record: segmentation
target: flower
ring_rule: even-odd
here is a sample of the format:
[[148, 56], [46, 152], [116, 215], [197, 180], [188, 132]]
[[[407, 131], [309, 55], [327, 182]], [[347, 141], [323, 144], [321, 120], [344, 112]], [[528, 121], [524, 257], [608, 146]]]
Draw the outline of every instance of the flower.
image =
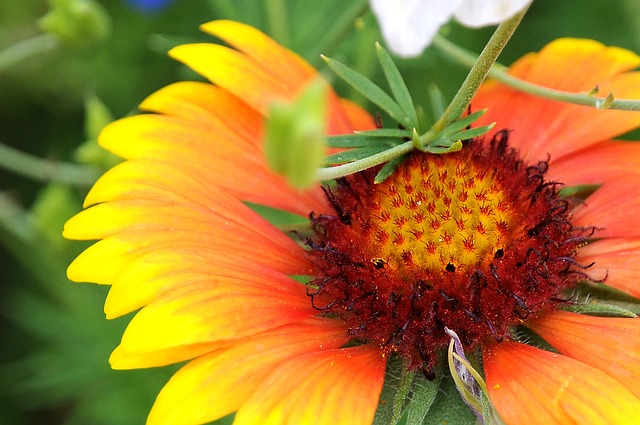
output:
[[[545, 423], [629, 423], [640, 414], [640, 394], [635, 384], [640, 370], [640, 322], [636, 319], [593, 317], [558, 310], [563, 292], [582, 280], [599, 281], [637, 297], [640, 291], [628, 279], [637, 268], [632, 259], [640, 253], [639, 230], [632, 218], [640, 198], [639, 145], [609, 140], [640, 125], [640, 114], [615, 111], [601, 111], [534, 98], [494, 83], [484, 85], [473, 106], [490, 108], [485, 118], [508, 129], [468, 143], [460, 152], [439, 156], [414, 152], [383, 184], [373, 185], [374, 169], [301, 193], [267, 168], [262, 152], [263, 119], [272, 100], [291, 100], [318, 75], [308, 64], [252, 27], [228, 21], [206, 23], [202, 29], [231, 45], [195, 44], [174, 48], [170, 53], [213, 83], [181, 82], [162, 89], [145, 100], [140, 108], [153, 113], [125, 118], [106, 127], [100, 138], [101, 145], [127, 160], [105, 174], [88, 193], [84, 210], [68, 222], [63, 233], [70, 239], [100, 240], [75, 259], [67, 272], [71, 280], [112, 285], [104, 308], [109, 319], [138, 310], [109, 361], [115, 369], [143, 368], [187, 361], [161, 391], [149, 416], [149, 424], [200, 424], [236, 411], [235, 424], [282, 423], [371, 424], [379, 400], [387, 357], [400, 354], [415, 368], [436, 368], [438, 352], [450, 343], [444, 327], [454, 330], [467, 351], [481, 350], [490, 399], [507, 424], [526, 424], [533, 416]], [[585, 40], [562, 39], [519, 61], [510, 70], [515, 76], [555, 88], [584, 91], [598, 84], [602, 93], [613, 91], [620, 97], [640, 96], [640, 75], [629, 71], [640, 64], [638, 55]], [[356, 105], [329, 92], [327, 130], [331, 135], [375, 127], [372, 118]], [[306, 233], [286, 234], [248, 207], [257, 204], [289, 212], [307, 223]], [[543, 337], [558, 353], [517, 342], [512, 329], [523, 324]], [[599, 185], [582, 203], [562, 196], [558, 180], [570, 185]]]
[[370, 0], [371, 7], [379, 22], [383, 35], [391, 50], [399, 56], [410, 57], [419, 55], [430, 43], [441, 27], [454, 17], [462, 24], [468, 27], [480, 27], [497, 24], [511, 17], [529, 5], [532, 0], [453, 0], [449, 1], [435, 0]]

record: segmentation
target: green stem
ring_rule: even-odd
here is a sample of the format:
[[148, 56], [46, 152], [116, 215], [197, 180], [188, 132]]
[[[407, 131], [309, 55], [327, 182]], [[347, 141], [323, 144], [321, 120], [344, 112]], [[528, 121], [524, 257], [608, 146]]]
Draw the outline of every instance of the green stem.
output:
[[438, 132], [459, 119], [467, 109], [473, 97], [486, 78], [492, 66], [496, 61], [499, 55], [517, 28], [525, 14], [528, 8], [525, 8], [516, 15], [500, 24], [479, 56], [470, 71], [467, 77], [440, 119], [433, 125], [431, 130]]
[[87, 166], [83, 166], [70, 163], [60, 162], [39, 158], [3, 144], [0, 144], [0, 168], [2, 168], [16, 173], [39, 181], [54, 181], [72, 184], [82, 186], [91, 186], [99, 176], [101, 172], [96, 168]]
[[19, 42], [6, 48], [0, 52], [0, 73], [12, 67], [26, 59], [45, 53], [45, 52], [53, 50], [59, 46], [58, 40], [55, 36], [48, 34], [42, 34]]
[[263, 3], [265, 4], [267, 21], [269, 33], [273, 38], [281, 44], [287, 46], [291, 46], [291, 40], [288, 22], [288, 8], [285, 0], [267, 0]]
[[385, 151], [354, 162], [333, 167], [319, 168], [317, 175], [317, 179], [321, 181], [335, 179], [361, 171], [389, 161], [412, 151], [414, 147], [413, 141], [410, 141], [394, 147]]
[[[544, 87], [519, 79], [510, 75], [506, 71], [508, 68], [496, 62], [489, 72], [489, 76], [513, 88], [542, 98], [593, 107], [599, 109], [613, 109], [631, 111], [640, 111], [640, 100], [601, 98], [596, 97], [592, 94], [588, 93], [574, 93], [557, 90]], [[439, 49], [454, 60], [466, 66], [473, 66], [477, 59], [477, 56], [460, 47], [438, 35], [433, 42], [433, 46]]]

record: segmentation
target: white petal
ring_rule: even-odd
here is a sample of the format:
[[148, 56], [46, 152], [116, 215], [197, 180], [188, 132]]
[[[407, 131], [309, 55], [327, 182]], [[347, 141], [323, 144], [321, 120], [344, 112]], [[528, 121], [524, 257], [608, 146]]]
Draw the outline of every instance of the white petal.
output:
[[400, 56], [407, 57], [417, 56], [427, 47], [442, 25], [450, 20], [454, 12], [464, 0], [370, 0], [371, 7], [379, 22], [384, 37], [391, 51]]
[[455, 10], [455, 18], [462, 24], [469, 27], [479, 27], [497, 24], [509, 18], [514, 15], [533, 1], [531, 0], [464, 0], [462, 4]]

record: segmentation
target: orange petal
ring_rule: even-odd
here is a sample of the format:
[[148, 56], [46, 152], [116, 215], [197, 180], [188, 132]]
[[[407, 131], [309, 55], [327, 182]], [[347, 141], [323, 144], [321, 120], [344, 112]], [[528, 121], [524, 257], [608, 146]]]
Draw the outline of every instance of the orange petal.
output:
[[385, 362], [377, 349], [368, 346], [326, 350], [301, 356], [281, 364], [258, 388], [237, 413], [234, 425], [322, 424], [341, 425], [369, 425], [373, 420], [384, 378]]
[[640, 211], [640, 174], [633, 176], [629, 176], [625, 181], [618, 181], [608, 182], [603, 185], [585, 200], [584, 204], [577, 207], [574, 213], [573, 224], [580, 226], [594, 226], [598, 229], [595, 236], [600, 238], [609, 237], [629, 237], [640, 236], [640, 226], [634, 225], [637, 221], [637, 211]]
[[589, 425], [636, 424], [640, 414], [640, 400], [624, 386], [616, 380], [600, 370], [574, 359], [519, 343], [507, 341], [486, 349], [483, 356], [486, 380], [490, 399], [505, 422], [510, 425], [530, 425], [533, 419], [535, 423], [548, 425], [591, 424]]
[[637, 261], [640, 256], [640, 238], [611, 238], [597, 241], [584, 247], [579, 250], [577, 259], [582, 264], [594, 264], [586, 271], [590, 277], [597, 280], [605, 279], [604, 283], [609, 286], [629, 294], [640, 299], [640, 285], [638, 282], [638, 276], [640, 276], [640, 263]]
[[[111, 355], [110, 364], [117, 369], [144, 368], [182, 361], [212, 350], [211, 344], [225, 342], [253, 335], [304, 319], [316, 314], [302, 285], [286, 277], [267, 273], [263, 276], [241, 275], [228, 277], [224, 276], [180, 286], [168, 291], [138, 312], [129, 324], [123, 335], [121, 343]], [[203, 348], [198, 352], [197, 347]]]
[[148, 424], [153, 425], [169, 424], [180, 425], [208, 423], [239, 409], [242, 404], [251, 396], [278, 364], [307, 353], [337, 348], [347, 342], [347, 329], [336, 320], [314, 318], [302, 324], [287, 325], [261, 334], [234, 342], [225, 348], [203, 356], [190, 362], [176, 373], [162, 390], [158, 396], [148, 419]]
[[[601, 141], [610, 139], [640, 126], [640, 115], [634, 112], [603, 110], [548, 100], [520, 92], [493, 81], [482, 87], [472, 103], [476, 109], [489, 107], [489, 111], [483, 116], [478, 125], [497, 121], [496, 131], [504, 128], [513, 130], [509, 139], [512, 145], [520, 148], [526, 159], [533, 161], [546, 158], [548, 153], [555, 160]], [[640, 74], [626, 72], [640, 65], [640, 57], [627, 50], [605, 46], [592, 40], [570, 39], [565, 38], [552, 41], [538, 53], [525, 56], [514, 64], [509, 72], [512, 76], [546, 87], [573, 92], [588, 92], [597, 87], [601, 88], [598, 96], [605, 97], [612, 91], [617, 98], [640, 98]]]
[[558, 181], [568, 186], [587, 184], [599, 184], [635, 176], [640, 175], [640, 144], [631, 142], [615, 142], [610, 141], [593, 146], [580, 152], [564, 157], [557, 161], [553, 161], [549, 169], [548, 179]]
[[560, 311], [556, 311], [536, 319], [527, 321], [526, 325], [541, 336], [562, 354], [580, 361], [601, 370], [624, 385], [639, 398], [640, 396], [640, 387], [637, 382], [640, 377], [640, 318], [619, 318], [597, 317]]

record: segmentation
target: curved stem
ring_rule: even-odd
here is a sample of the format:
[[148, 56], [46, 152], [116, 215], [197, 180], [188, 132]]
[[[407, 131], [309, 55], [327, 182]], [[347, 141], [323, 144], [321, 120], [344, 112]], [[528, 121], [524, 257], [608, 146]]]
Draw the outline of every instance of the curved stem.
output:
[[70, 163], [60, 162], [39, 158], [3, 144], [0, 144], [0, 168], [2, 168], [16, 173], [39, 181], [54, 181], [83, 186], [89, 186], [94, 183], [101, 173], [98, 169], [94, 167], [78, 165]]
[[59, 43], [57, 38], [50, 34], [42, 34], [28, 39], [23, 40], [0, 51], [0, 73], [21, 62], [26, 59], [52, 50], [58, 47]]
[[409, 141], [382, 152], [357, 161], [333, 167], [318, 168], [317, 179], [321, 181], [335, 179], [367, 169], [386, 162], [401, 156], [412, 151], [414, 147], [413, 141]]
[[[640, 100], [622, 99], [616, 99], [612, 97], [604, 98], [600, 98], [588, 93], [572, 93], [548, 88], [531, 83], [509, 75], [506, 71], [508, 68], [501, 64], [495, 63], [488, 73], [489, 76], [513, 88], [536, 96], [558, 101], [593, 107], [599, 109], [611, 109], [631, 111], [640, 111]], [[477, 59], [475, 55], [440, 36], [436, 36], [433, 42], [433, 46], [439, 49], [452, 59], [466, 66], [473, 66]]]
[[444, 113], [432, 127], [432, 131], [438, 132], [454, 122], [466, 111], [473, 97], [486, 78], [497, 58], [517, 28], [525, 14], [528, 7], [511, 18], [500, 24], [481, 53], [477, 58], [465, 80]]

